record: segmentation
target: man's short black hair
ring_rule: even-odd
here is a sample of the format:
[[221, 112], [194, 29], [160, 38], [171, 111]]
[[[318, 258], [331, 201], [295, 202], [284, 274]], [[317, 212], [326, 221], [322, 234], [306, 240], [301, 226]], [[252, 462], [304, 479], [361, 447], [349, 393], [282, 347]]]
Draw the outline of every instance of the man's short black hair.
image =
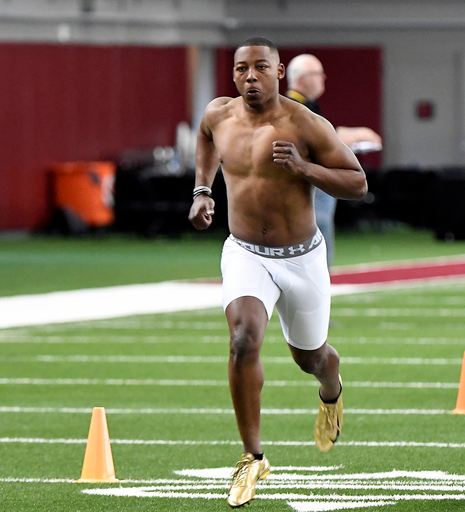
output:
[[236, 52], [240, 48], [250, 46], [264, 46], [270, 48], [271, 51], [277, 55], [278, 61], [280, 60], [279, 56], [279, 52], [277, 46], [270, 40], [264, 37], [258, 36], [254, 36], [247, 39], [240, 44], [236, 49]]

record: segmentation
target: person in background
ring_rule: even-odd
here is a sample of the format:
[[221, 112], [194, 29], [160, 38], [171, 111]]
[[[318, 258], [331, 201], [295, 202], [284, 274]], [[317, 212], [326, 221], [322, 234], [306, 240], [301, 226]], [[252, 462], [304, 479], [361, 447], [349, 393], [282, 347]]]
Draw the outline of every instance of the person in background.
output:
[[[322, 63], [318, 58], [310, 54], [300, 54], [291, 60], [287, 68], [287, 79], [288, 89], [286, 96], [304, 105], [318, 115], [323, 115], [318, 100], [325, 91], [325, 85], [326, 77]], [[335, 229], [334, 220], [337, 203], [337, 199], [316, 187], [315, 194], [315, 201], [316, 221], [326, 241], [328, 265], [330, 269], [333, 263], [335, 248]], [[338, 126], [335, 130], [343, 143], [353, 148], [355, 144], [362, 142], [372, 143], [372, 148], [381, 149], [382, 139], [378, 134], [368, 127], [346, 127]]]
[[189, 219], [197, 230], [207, 229], [211, 224], [215, 206], [211, 189], [220, 163], [227, 188], [229, 236], [224, 245], [221, 260], [223, 304], [230, 332], [229, 384], [239, 432], [243, 443], [243, 456], [236, 466], [228, 497], [230, 507], [240, 507], [254, 498], [257, 481], [266, 478], [270, 472], [270, 465], [262, 450], [260, 434], [261, 393], [264, 376], [260, 354], [267, 326], [276, 305], [284, 336], [295, 362], [305, 373], [314, 375], [320, 383], [319, 411], [314, 430], [316, 446], [322, 451], [330, 450], [336, 441], [343, 422], [342, 385], [339, 373], [339, 354], [327, 341], [331, 295], [325, 243], [315, 221], [313, 193], [316, 186], [335, 196], [346, 199], [362, 199], [368, 191], [365, 174], [353, 152], [341, 142], [330, 122], [279, 93], [279, 82], [286, 74], [275, 44], [263, 37], [253, 37], [243, 42], [234, 53], [233, 79], [240, 96], [215, 98], [206, 108], [198, 132], [196, 155], [196, 179]]

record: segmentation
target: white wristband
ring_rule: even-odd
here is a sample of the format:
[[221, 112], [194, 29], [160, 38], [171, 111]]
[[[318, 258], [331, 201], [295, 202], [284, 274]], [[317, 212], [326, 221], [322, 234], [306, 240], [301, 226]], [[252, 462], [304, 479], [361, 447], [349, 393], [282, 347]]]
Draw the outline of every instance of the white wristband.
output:
[[199, 187], [195, 187], [193, 191], [193, 198], [195, 199], [198, 195], [203, 194], [207, 195], [207, 196], [211, 197], [212, 193], [212, 191], [209, 187], [205, 186], [197, 186]]

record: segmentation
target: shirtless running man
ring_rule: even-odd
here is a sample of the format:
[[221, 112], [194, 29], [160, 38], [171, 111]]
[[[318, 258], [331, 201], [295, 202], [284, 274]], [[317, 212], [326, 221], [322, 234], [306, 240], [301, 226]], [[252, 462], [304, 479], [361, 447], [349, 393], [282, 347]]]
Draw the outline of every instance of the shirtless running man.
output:
[[244, 447], [242, 458], [237, 464], [228, 498], [230, 507], [238, 507], [254, 499], [256, 482], [267, 477], [271, 469], [260, 444], [260, 423], [261, 391], [264, 381], [260, 352], [268, 322], [276, 305], [285, 337], [295, 361], [304, 372], [314, 375], [320, 383], [320, 407], [315, 429], [315, 440], [319, 450], [328, 451], [334, 445], [342, 426], [342, 386], [339, 374], [339, 355], [327, 342], [330, 307], [330, 281], [326, 261], [325, 243], [315, 221], [313, 198], [315, 186], [340, 199], [362, 199], [367, 191], [365, 174], [351, 150], [341, 142], [331, 124], [302, 105], [279, 94], [279, 81], [286, 75], [275, 44], [263, 37], [253, 37], [241, 44], [235, 52], [233, 78], [240, 96], [235, 98], [218, 97], [207, 106], [198, 131], [194, 199], [189, 218], [196, 229], [206, 229], [211, 225], [214, 208], [211, 189], [217, 170], [221, 164], [227, 188], [230, 236], [225, 243], [222, 256], [223, 302], [230, 332], [229, 382], [238, 428]]

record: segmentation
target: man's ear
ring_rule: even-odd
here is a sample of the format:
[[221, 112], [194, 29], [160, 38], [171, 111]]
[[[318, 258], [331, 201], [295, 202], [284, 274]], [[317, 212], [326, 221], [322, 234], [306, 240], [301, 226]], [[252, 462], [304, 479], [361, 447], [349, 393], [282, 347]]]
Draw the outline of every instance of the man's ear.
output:
[[280, 80], [284, 78], [285, 76], [285, 68], [283, 64], [281, 62], [278, 66], [278, 79]]

